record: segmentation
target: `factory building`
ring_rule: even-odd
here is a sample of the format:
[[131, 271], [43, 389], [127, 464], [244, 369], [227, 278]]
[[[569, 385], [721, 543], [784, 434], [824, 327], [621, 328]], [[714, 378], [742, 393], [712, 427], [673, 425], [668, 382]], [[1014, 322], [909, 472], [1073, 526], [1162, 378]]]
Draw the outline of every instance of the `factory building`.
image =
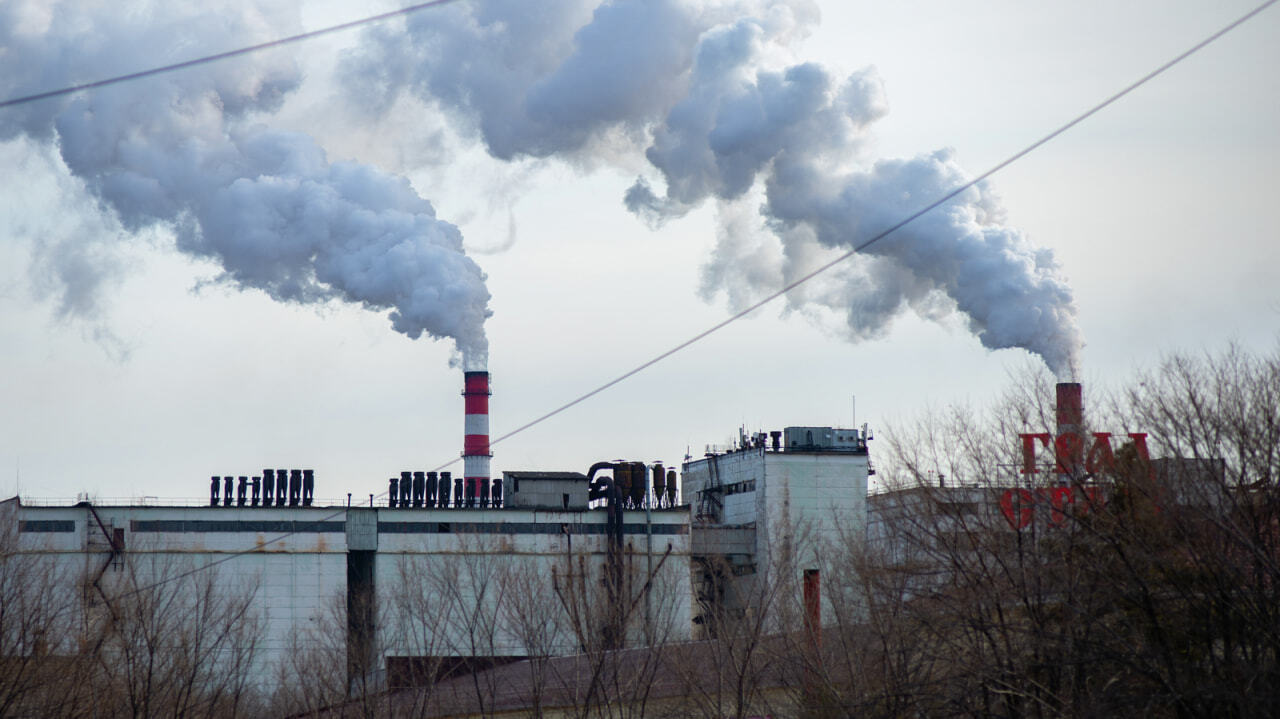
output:
[[[55, 582], [60, 595], [72, 598], [76, 620], [57, 636], [41, 638], [40, 652], [73, 653], [102, 634], [130, 601], [166, 591], [181, 603], [202, 596], [228, 604], [247, 598], [248, 606], [239, 615], [256, 639], [253, 674], [269, 684], [282, 666], [319, 647], [344, 647], [348, 681], [373, 681], [372, 686], [430, 680], [447, 668], [490, 666], [521, 657], [575, 654], [588, 646], [626, 647], [690, 637], [690, 509], [676, 504], [674, 472], [636, 462], [601, 462], [588, 473], [511, 471], [491, 479], [488, 419], [489, 373], [466, 372], [463, 473], [409, 470], [390, 477], [387, 494], [363, 503], [317, 501], [314, 470], [269, 468], [251, 475], [211, 477], [208, 504], [100, 504], [85, 497], [74, 505], [34, 506], [16, 497], [0, 503], [0, 543], [5, 555], [34, 560], [36, 571]], [[544, 622], [555, 616], [545, 631], [529, 631], [527, 624]]]
[[[348, 680], [373, 678], [374, 686], [407, 686], [459, 667], [478, 669], [529, 656], [566, 656], [601, 647], [622, 648], [686, 641], [706, 634], [708, 612], [746, 610], [754, 581], [772, 571], [810, 570], [823, 542], [842, 541], [866, 526], [867, 432], [819, 427], [794, 428], [744, 439], [737, 447], [685, 463], [683, 481], [663, 466], [621, 461], [600, 462], [585, 473], [509, 471], [490, 481], [489, 495], [446, 472], [406, 471], [390, 479], [388, 495], [364, 505], [317, 500], [314, 471], [271, 469], [250, 477], [217, 477], [210, 481], [209, 503], [198, 506], [80, 503], [41, 507], [13, 498], [0, 503], [0, 531], [8, 546], [37, 559], [50, 576], [61, 577], [79, 604], [80, 629], [47, 647], [52, 653], [73, 652], [124, 600], [156, 586], [194, 595], [201, 580], [226, 598], [248, 597], [258, 643], [253, 674], [268, 684], [279, 676], [279, 666], [319, 646], [345, 646]], [[533, 633], [522, 622], [540, 622], [556, 614], [551, 632]]]
[[[690, 500], [694, 515], [692, 551], [694, 576], [696, 636], [715, 636], [717, 622], [743, 617], [759, 607], [769, 587], [781, 587], [797, 602], [803, 598], [809, 622], [818, 620], [821, 576], [831, 549], [861, 543], [866, 528], [868, 476], [873, 473], [868, 454], [869, 429], [798, 426], [767, 433], [741, 433], [735, 446], [725, 449], [708, 447], [704, 458], [687, 460], [682, 467], [682, 496]], [[785, 611], [772, 612], [785, 621]], [[770, 626], [770, 631], [787, 629], [783, 626]]]
[[[346, 641], [354, 666], [394, 671], [448, 658], [482, 662], [541, 653], [560, 655], [578, 652], [592, 626], [563, 626], [533, 647], [522, 637], [514, 618], [532, 601], [552, 604], [599, 601], [591, 592], [573, 597], [572, 581], [579, 573], [577, 587], [590, 586], [614, 554], [607, 511], [575, 508], [525, 506], [493, 508], [343, 507], [104, 506], [85, 501], [75, 506], [28, 506], [15, 497], [0, 503], [0, 532], [16, 540], [17, 551], [41, 557], [49, 574], [63, 576], [81, 600], [86, 618], [110, 609], [113, 599], [158, 582], [175, 582], [188, 572], [212, 565], [218, 591], [230, 597], [250, 594], [259, 620], [259, 675], [272, 676], [271, 666], [310, 641]], [[665, 639], [687, 639], [690, 616], [688, 509], [677, 507], [621, 512], [621, 570], [629, 578], [623, 591], [637, 592], [651, 576], [648, 622], [661, 621]], [[619, 646], [633, 645], [655, 630], [639, 612], [628, 619]], [[532, 597], [526, 589], [537, 583], [541, 592]], [[523, 479], [522, 489], [539, 480]]]
[[43, 638], [39, 652], [70, 655], [100, 639], [134, 599], [166, 592], [178, 602], [221, 600], [244, 607], [218, 620], [220, 635], [234, 635], [238, 621], [256, 641], [251, 673], [265, 689], [282, 676], [282, 667], [307, 663], [312, 655], [338, 647], [347, 683], [361, 691], [425, 684], [459, 671], [480, 671], [521, 659], [662, 646], [714, 635], [718, 621], [752, 612], [756, 592], [769, 582], [802, 590], [807, 620], [819, 622], [818, 590], [825, 548], [861, 541], [866, 525], [869, 432], [863, 430], [804, 426], [740, 437], [733, 447], [685, 460], [682, 477], [664, 465], [620, 460], [598, 462], [585, 473], [511, 470], [491, 476], [488, 428], [489, 378], [485, 372], [466, 372], [463, 472], [405, 470], [389, 478], [385, 496], [335, 502], [317, 499], [317, 476], [313, 470], [269, 468], [249, 475], [211, 477], [207, 503], [99, 503], [86, 498], [74, 504], [34, 505], [15, 497], [0, 503], [0, 540], [68, 590], [77, 620], [58, 636]]

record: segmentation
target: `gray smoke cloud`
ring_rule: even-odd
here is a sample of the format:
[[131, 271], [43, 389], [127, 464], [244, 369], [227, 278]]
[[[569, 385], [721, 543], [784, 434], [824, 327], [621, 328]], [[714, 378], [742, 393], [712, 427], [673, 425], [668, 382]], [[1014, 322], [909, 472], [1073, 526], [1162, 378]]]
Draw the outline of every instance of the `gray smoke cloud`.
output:
[[[735, 307], [783, 287], [824, 253], [850, 249], [968, 180], [965, 172], [947, 150], [906, 159], [868, 158], [867, 134], [889, 108], [874, 68], [842, 75], [796, 56], [796, 47], [820, 16], [807, 0], [695, 2], [671, 0], [617, 0], [600, 4], [570, 0], [535, 4], [510, 0], [453, 6], [368, 32], [361, 45], [344, 59], [342, 74], [349, 94], [372, 114], [384, 111], [405, 93], [446, 113], [498, 159], [558, 157], [585, 166], [641, 151], [665, 187], [659, 190], [640, 177], [623, 199], [633, 213], [655, 227], [710, 201], [719, 204], [722, 223], [718, 246], [703, 270], [702, 296], [726, 295]], [[974, 188], [873, 247], [834, 274], [787, 296], [791, 309], [824, 309], [843, 314], [850, 339], [881, 336], [895, 317], [909, 310], [936, 321], [958, 311], [986, 348], [1020, 347], [1038, 354], [1058, 376], [1071, 376], [1081, 343], [1072, 295], [1050, 251], [1036, 247], [1006, 222], [998, 200], [987, 186]], [[755, 202], [754, 219], [740, 205]]]
[[[280, 302], [315, 303], [337, 299], [388, 313], [394, 329], [416, 339], [422, 335], [453, 339], [468, 365], [483, 365], [488, 351], [483, 326], [489, 311], [484, 272], [464, 253], [460, 230], [437, 217], [434, 208], [404, 180], [359, 163], [329, 161], [322, 148], [306, 135], [272, 129], [262, 124], [302, 82], [302, 73], [289, 53], [262, 54], [104, 88], [65, 99], [31, 103], [0, 111], [0, 141], [21, 138], [57, 146], [62, 162], [130, 236], [158, 226], [171, 230], [181, 251], [218, 262], [221, 280], [238, 287], [259, 289]], [[234, 3], [194, 10], [181, 3], [143, 2], [122, 9], [114, 3], [88, 1], [62, 2], [12, 0], [0, 5], [0, 96], [13, 97], [268, 40], [297, 29], [298, 19], [275, 4]], [[77, 285], [58, 294], [83, 309], [94, 307], [98, 274], [112, 270], [105, 262], [97, 271], [90, 262], [101, 238], [88, 237], [46, 248], [44, 262], [57, 269], [50, 281]]]

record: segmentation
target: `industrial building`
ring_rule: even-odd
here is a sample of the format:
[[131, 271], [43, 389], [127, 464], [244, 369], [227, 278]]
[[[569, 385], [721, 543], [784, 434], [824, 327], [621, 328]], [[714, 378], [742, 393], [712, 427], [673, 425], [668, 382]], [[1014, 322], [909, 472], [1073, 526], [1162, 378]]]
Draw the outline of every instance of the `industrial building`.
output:
[[[1054, 532], [1066, 514], [1107, 498], [1089, 473], [1111, 459], [1069, 436], [1087, 436], [1079, 385], [1058, 385], [1056, 430], [1030, 436], [1026, 465], [1010, 468], [1010, 477], [965, 481], [937, 476], [936, 486], [913, 486], [869, 494], [871, 430], [799, 425], [772, 432], [740, 433], [732, 447], [708, 447], [701, 458], [686, 457], [679, 473], [663, 465], [618, 460], [599, 462], [583, 472], [507, 470], [490, 477], [487, 425], [488, 382], [469, 373], [464, 474], [407, 470], [389, 479], [387, 495], [365, 503], [317, 501], [317, 473], [300, 469], [266, 469], [253, 476], [211, 478], [208, 501], [198, 506], [81, 503], [34, 507], [15, 498], [0, 503], [0, 536], [65, 579], [81, 603], [81, 634], [52, 638], [43, 652], [74, 652], [113, 611], [111, 605], [159, 582], [171, 582], [178, 593], [193, 590], [186, 578], [210, 576], [225, 596], [251, 594], [261, 640], [253, 672], [268, 684], [280, 675], [278, 668], [319, 647], [341, 647], [347, 680], [407, 701], [420, 685], [454, 686], [464, 705], [474, 684], [449, 677], [461, 671], [498, 684], [525, 676], [570, 704], [589, 677], [535, 675], [541, 666], [561, 668], [642, 657], [661, 679], [659, 696], [677, 704], [697, 676], [687, 661], [738, 618], [762, 618], [757, 631], [782, 643], [831, 631], [836, 609], [830, 597], [858, 579], [831, 561], [866, 549], [908, 573], [921, 591], [949, 576], [939, 551], [975, 551], [963, 541], [973, 533]], [[1151, 460], [1152, 473], [1172, 501], [1187, 503], [1215, 464]], [[788, 687], [800, 676], [788, 674], [761, 678], [782, 703], [795, 699]], [[503, 687], [515, 707], [524, 699], [518, 686]]]
[[596, 463], [586, 473], [510, 470], [491, 478], [488, 427], [489, 378], [486, 372], [465, 373], [464, 472], [407, 470], [390, 477], [386, 495], [363, 500], [317, 501], [317, 475], [312, 469], [270, 468], [244, 475], [211, 477], [207, 502], [98, 503], [87, 497], [57, 505], [34, 505], [17, 497], [0, 502], [0, 531], [7, 549], [37, 561], [44, 575], [73, 590], [75, 627], [42, 640], [40, 652], [66, 653], [95, 641], [130, 599], [157, 592], [248, 600], [241, 616], [255, 638], [251, 674], [267, 685], [289, 664], [322, 647], [341, 647], [347, 683], [394, 688], [434, 681], [450, 672], [480, 670], [514, 660], [672, 644], [713, 634], [716, 620], [750, 611], [753, 589], [772, 572], [791, 573], [814, 590], [822, 545], [860, 538], [866, 524], [867, 430], [804, 426], [750, 436], [742, 432], [737, 446], [685, 461], [682, 476], [662, 465], [618, 460]]
[[860, 429], [802, 426], [751, 434], [741, 431], [736, 446], [722, 450], [708, 446], [704, 458], [684, 462], [681, 493], [691, 504], [694, 514], [692, 550], [694, 574], [696, 636], [714, 636], [716, 622], [741, 617], [759, 603], [766, 586], [801, 587], [810, 594], [805, 606], [817, 601], [819, 577], [829, 548], [861, 543], [866, 526], [868, 477], [873, 473], [867, 448], [872, 434], [865, 425]]
[[[261, 673], [312, 635], [333, 630], [343, 607], [351, 614], [347, 638], [356, 665], [374, 667], [383, 664], [376, 651], [394, 667], [397, 658], [459, 657], [473, 659], [527, 656], [534, 653], [571, 654], [582, 644], [571, 627], [546, 638], [546, 646], [529, 647], [501, 616], [505, 604], [529, 601], [528, 597], [501, 593], [498, 585], [527, 573], [544, 578], [570, 575], [578, 562], [597, 572], [610, 552], [606, 512], [580, 507], [425, 508], [347, 507], [100, 506], [87, 501], [74, 506], [27, 506], [16, 497], [0, 503], [0, 524], [17, 538], [20, 551], [44, 555], [51, 569], [78, 581], [86, 612], [122, 593], [213, 564], [220, 588], [229, 594], [253, 593], [264, 627], [260, 638]], [[646, 566], [645, 557], [654, 557], [654, 611], [679, 639], [681, 627], [689, 626], [689, 524], [687, 507], [624, 512], [621, 529], [629, 570]], [[490, 626], [478, 627], [464, 615], [473, 606]], [[413, 605], [421, 591], [432, 593], [420, 603], [427, 616], [415, 615]], [[540, 601], [557, 602], [550, 586]], [[450, 581], [452, 594], [434, 583]], [[643, 636], [643, 627], [631, 627], [636, 636]]]
[[[811, 521], [826, 535], [862, 526], [865, 509], [866, 448], [862, 433], [820, 429], [813, 443], [768, 448], [756, 442], [686, 464], [683, 489], [698, 505], [676, 504], [676, 471], [630, 462], [602, 462], [589, 473], [506, 471], [500, 481], [506, 496], [484, 498], [477, 481], [459, 497], [449, 473], [404, 472], [390, 495], [369, 505], [320, 506], [314, 502], [314, 472], [274, 470], [246, 479], [218, 477], [204, 506], [77, 503], [73, 506], [33, 506], [16, 497], [0, 503], [0, 525], [22, 553], [39, 556], [77, 588], [85, 616], [103, 615], [112, 599], [210, 565], [218, 590], [229, 596], [251, 593], [261, 624], [255, 674], [274, 678], [276, 665], [314, 643], [346, 642], [351, 675], [371, 674], [376, 682], [402, 686], [463, 662], [478, 667], [533, 655], [568, 656], [601, 639], [619, 648], [683, 641], [695, 636], [708, 595], [695, 595], [695, 582], [705, 584], [708, 568], [729, 562], [745, 580], [774, 561], [770, 546], [786, 547], [788, 527]], [[547, 607], [583, 619], [559, 624], [533, 646], [518, 617], [547, 611]], [[293, 491], [287, 482], [264, 492], [264, 476], [312, 479], [306, 490]]]
[[[674, 472], [650, 468], [639, 462], [603, 462], [589, 473], [512, 471], [491, 480], [488, 429], [489, 376], [484, 372], [467, 372], [463, 477], [446, 472], [404, 471], [390, 479], [387, 495], [367, 502], [316, 503], [314, 470], [269, 468], [249, 475], [211, 477], [208, 503], [99, 504], [88, 498], [55, 506], [33, 506], [16, 497], [0, 503], [0, 533], [6, 549], [38, 561], [39, 571], [71, 588], [80, 620], [62, 636], [45, 639], [40, 651], [74, 652], [116, 613], [117, 605], [154, 590], [193, 593], [193, 579], [212, 582], [213, 591], [225, 599], [250, 596], [256, 643], [253, 674], [267, 680], [276, 676], [280, 664], [315, 646], [345, 645], [349, 680], [373, 680], [373, 685], [429, 679], [441, 666], [484, 666], [523, 656], [573, 654], [603, 636], [613, 648], [688, 638], [690, 625], [689, 508], [675, 504]], [[575, 617], [533, 637], [521, 625], [522, 618], [550, 610]]]

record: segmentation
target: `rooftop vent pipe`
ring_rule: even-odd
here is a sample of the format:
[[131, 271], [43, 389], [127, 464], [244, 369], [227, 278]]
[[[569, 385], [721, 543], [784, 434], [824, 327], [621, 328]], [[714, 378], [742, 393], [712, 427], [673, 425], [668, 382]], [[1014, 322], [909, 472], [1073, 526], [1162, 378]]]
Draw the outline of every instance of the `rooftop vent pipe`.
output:
[[288, 470], [284, 469], [276, 469], [276, 506], [284, 506], [287, 499], [288, 489]]
[[306, 468], [303, 472], [302, 501], [304, 506], [311, 506], [314, 498], [314, 470]]
[[440, 473], [437, 491], [437, 505], [442, 508], [448, 508], [450, 504], [451, 489], [453, 484], [453, 480], [450, 472], [446, 471]]

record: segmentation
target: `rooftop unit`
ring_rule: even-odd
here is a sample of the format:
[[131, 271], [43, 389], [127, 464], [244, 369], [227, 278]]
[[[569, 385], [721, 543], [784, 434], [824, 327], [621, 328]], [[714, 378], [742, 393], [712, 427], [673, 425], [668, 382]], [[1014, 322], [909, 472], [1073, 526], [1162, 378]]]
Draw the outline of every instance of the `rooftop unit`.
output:
[[783, 430], [784, 451], [821, 452], [867, 452], [866, 442], [870, 437], [865, 425], [862, 429], [847, 429], [824, 426], [804, 426], [788, 427]]

